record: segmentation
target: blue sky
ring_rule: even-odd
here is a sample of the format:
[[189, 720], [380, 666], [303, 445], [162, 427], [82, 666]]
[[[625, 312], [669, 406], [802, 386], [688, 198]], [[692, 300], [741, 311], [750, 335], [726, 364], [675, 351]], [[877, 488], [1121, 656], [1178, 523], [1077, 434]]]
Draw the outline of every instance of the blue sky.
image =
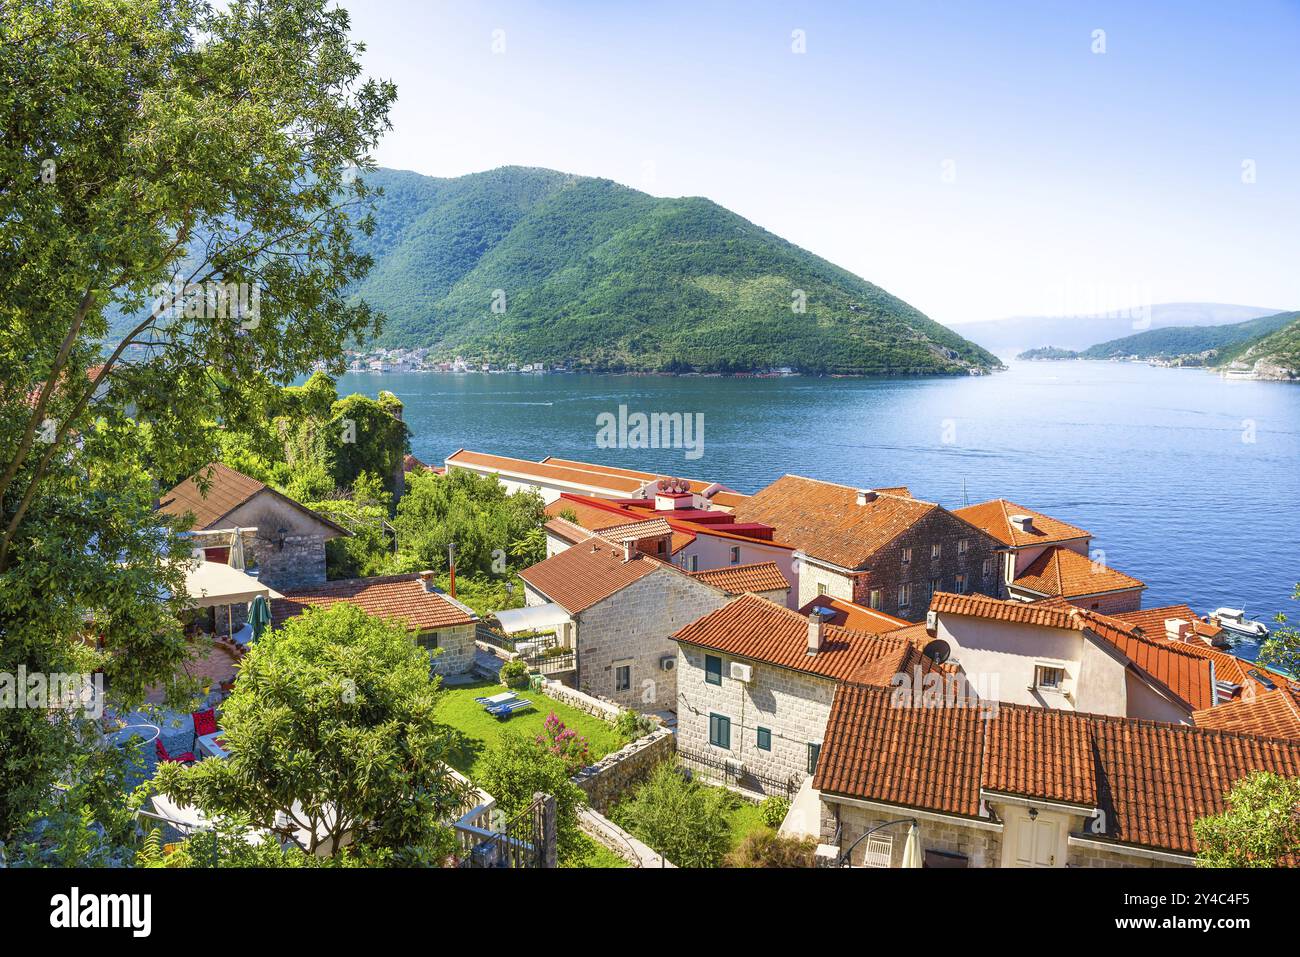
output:
[[[1168, 3], [942, 2], [800, 3], [432, 2], [428, 0], [347, 0], [368, 71], [398, 83], [394, 125], [375, 156], [382, 165], [448, 177], [514, 163], [601, 176], [662, 196], [702, 195], [872, 281], [947, 324], [1013, 315], [1085, 311], [1079, 303], [1211, 301], [1300, 309], [1300, 2]], [[1105, 53], [1093, 52], [1097, 30], [1104, 31]], [[806, 52], [794, 53], [796, 30], [803, 31]], [[1253, 164], [1254, 182], [1244, 182], [1243, 163]]]

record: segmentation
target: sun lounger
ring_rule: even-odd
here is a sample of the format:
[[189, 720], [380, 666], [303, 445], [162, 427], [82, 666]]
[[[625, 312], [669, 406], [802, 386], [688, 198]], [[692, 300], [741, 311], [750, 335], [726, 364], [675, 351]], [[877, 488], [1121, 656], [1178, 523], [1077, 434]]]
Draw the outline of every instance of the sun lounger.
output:
[[487, 708], [495, 707], [509, 702], [518, 697], [517, 692], [512, 690], [489, 697], [477, 697], [475, 701]]
[[500, 720], [507, 720], [515, 711], [533, 707], [533, 703], [529, 700], [525, 699], [518, 699], [487, 708], [488, 713], [492, 714]]

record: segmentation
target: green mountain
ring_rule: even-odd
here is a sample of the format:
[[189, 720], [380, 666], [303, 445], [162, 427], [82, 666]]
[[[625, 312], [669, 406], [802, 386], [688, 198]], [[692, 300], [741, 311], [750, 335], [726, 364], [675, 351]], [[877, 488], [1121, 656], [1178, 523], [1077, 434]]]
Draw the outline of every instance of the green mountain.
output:
[[998, 359], [882, 289], [702, 198], [659, 198], [603, 180], [539, 169], [507, 167], [448, 180], [384, 169], [366, 175], [368, 185], [383, 187], [375, 209], [376, 232], [360, 241], [376, 265], [356, 292], [389, 316], [380, 345], [431, 348], [437, 356], [497, 362], [544, 362], [588, 369], [736, 371], [788, 366], [811, 372], [890, 374], [950, 374], [997, 367]]
[[1166, 358], [1199, 354], [1212, 350], [1218, 352], [1247, 343], [1277, 331], [1296, 319], [1297, 313], [1281, 313], [1225, 325], [1205, 326], [1175, 326], [1150, 330], [1097, 344], [1081, 352], [1080, 357], [1088, 359], [1104, 359], [1121, 357]]
[[1217, 357], [1216, 364], [1220, 366], [1232, 366], [1249, 368], [1262, 377], [1274, 379], [1300, 379], [1300, 311], [1284, 314], [1290, 321], [1275, 331], [1225, 349]]
[[1074, 350], [1060, 348], [1052, 346], [1045, 346], [1027, 350], [1018, 354], [1016, 358], [1020, 360], [1052, 360], [1075, 359], [1079, 358], [1079, 353]]

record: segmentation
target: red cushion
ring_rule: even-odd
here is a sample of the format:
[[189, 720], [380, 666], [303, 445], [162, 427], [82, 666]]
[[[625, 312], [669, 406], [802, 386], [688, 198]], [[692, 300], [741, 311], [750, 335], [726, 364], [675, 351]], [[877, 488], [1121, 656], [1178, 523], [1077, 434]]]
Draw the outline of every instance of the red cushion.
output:
[[216, 732], [218, 729], [214, 708], [200, 712], [192, 713], [192, 716], [196, 735], [200, 736]]

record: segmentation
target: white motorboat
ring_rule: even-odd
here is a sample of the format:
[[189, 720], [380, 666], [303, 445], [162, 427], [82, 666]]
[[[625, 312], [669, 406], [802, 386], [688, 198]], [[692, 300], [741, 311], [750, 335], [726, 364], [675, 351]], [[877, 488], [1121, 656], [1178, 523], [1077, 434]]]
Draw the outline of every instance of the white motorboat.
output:
[[1244, 610], [1222, 607], [1215, 610], [1212, 617], [1223, 628], [1232, 633], [1256, 639], [1266, 638], [1270, 631], [1263, 623], [1256, 620], [1246, 618]]

